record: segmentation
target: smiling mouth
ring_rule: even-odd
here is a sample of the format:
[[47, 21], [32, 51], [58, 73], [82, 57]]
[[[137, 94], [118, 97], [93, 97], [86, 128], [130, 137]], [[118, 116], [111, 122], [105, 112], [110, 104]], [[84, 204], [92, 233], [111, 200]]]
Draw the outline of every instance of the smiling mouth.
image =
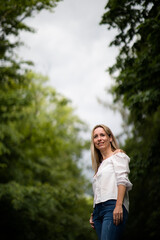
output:
[[97, 144], [99, 145], [103, 145], [105, 143], [101, 142], [99, 143]]

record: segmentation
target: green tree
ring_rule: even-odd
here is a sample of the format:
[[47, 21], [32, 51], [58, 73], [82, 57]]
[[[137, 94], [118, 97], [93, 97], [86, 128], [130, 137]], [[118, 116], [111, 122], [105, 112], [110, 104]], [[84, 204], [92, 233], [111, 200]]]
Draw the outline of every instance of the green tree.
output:
[[125, 106], [129, 108], [130, 110], [131, 121], [135, 120], [144, 120], [146, 116], [157, 110], [160, 104], [159, 91], [160, 83], [159, 78], [160, 64], [159, 66], [160, 58], [160, 48], [158, 41], [160, 34], [159, 28], [160, 22], [159, 18], [160, 10], [160, 6], [159, 1], [143, 1], [145, 0], [135, 1], [125, 0], [120, 2], [115, 0], [108, 2], [106, 7], [107, 11], [103, 16], [101, 24], [108, 24], [109, 28], [117, 28], [118, 33], [110, 44], [110, 46], [117, 46], [121, 48], [115, 64], [109, 68], [110, 75], [111, 73], [114, 78], [114, 73], [118, 71], [118, 77], [115, 77], [116, 81], [112, 91], [115, 95], [115, 100], [122, 100]]
[[160, 199], [159, 188], [159, 184], [160, 164], [159, 159], [160, 117], [160, 47], [159, 43], [160, 33], [160, 3], [158, 0], [152, 1], [137, 0], [133, 1], [125, 0], [120, 2], [116, 0], [109, 0], [106, 6], [106, 11], [102, 18], [101, 24], [107, 24], [109, 29], [113, 28], [117, 31], [116, 36], [109, 46], [116, 46], [120, 48], [119, 53], [116, 59], [116, 63], [108, 69], [115, 82], [111, 90], [110, 90], [114, 97], [114, 104], [122, 103], [124, 109], [129, 110], [127, 125], [131, 125], [132, 129], [131, 133], [133, 137], [127, 138], [124, 148], [131, 157], [131, 179], [134, 185], [131, 195], [131, 201], [130, 216], [128, 225], [128, 229], [126, 233], [126, 239], [160, 239], [158, 220], [160, 217], [160, 212], [159, 203]]
[[69, 100], [60, 94], [54, 89], [46, 86], [46, 78], [29, 70], [30, 61], [25, 61], [21, 60], [15, 55], [14, 50], [22, 44], [19, 38], [19, 33], [23, 30], [33, 32], [35, 31], [24, 23], [24, 19], [30, 17], [44, 9], [51, 10], [55, 7], [58, 1], [48, 0], [20, 1], [14, 0], [6, 1], [2, 0], [0, 11], [0, 102], [0, 202], [1, 230], [0, 237], [5, 240], [10, 238], [18, 240], [29, 240], [58, 239], [63, 240], [94, 239], [95, 236], [89, 225], [88, 220], [92, 207], [91, 201], [85, 195], [85, 190], [88, 184], [84, 177], [80, 168], [77, 163], [81, 157], [82, 151], [88, 147], [88, 143], [80, 137], [80, 133], [87, 129], [84, 123], [76, 116]]

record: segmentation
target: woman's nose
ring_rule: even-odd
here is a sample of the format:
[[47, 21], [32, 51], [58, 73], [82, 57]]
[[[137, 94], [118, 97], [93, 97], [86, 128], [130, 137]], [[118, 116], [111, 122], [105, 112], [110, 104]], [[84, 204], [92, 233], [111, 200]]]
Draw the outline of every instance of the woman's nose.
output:
[[101, 136], [98, 136], [98, 141], [102, 140], [101, 139]]

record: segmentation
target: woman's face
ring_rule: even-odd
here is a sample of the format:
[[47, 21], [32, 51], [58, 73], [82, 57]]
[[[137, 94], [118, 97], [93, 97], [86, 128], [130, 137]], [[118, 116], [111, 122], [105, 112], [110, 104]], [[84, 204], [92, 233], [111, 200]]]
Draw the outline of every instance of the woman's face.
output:
[[102, 127], [99, 127], [95, 129], [93, 133], [93, 141], [96, 148], [101, 151], [105, 150], [109, 147], [111, 147], [110, 141], [112, 141], [112, 137], [109, 137]]

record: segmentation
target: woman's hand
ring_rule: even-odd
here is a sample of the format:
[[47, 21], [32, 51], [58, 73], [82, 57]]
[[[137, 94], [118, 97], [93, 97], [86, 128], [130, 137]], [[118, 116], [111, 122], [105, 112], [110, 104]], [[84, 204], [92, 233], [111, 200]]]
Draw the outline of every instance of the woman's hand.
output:
[[116, 226], [122, 222], [123, 220], [123, 210], [122, 205], [116, 205], [116, 206], [113, 212], [113, 221]]
[[91, 216], [89, 220], [90, 224], [93, 229], [96, 228], [94, 226], [93, 217], [93, 213], [91, 213]]
[[115, 154], [120, 152], [125, 153], [122, 149], [116, 149], [113, 154]]

